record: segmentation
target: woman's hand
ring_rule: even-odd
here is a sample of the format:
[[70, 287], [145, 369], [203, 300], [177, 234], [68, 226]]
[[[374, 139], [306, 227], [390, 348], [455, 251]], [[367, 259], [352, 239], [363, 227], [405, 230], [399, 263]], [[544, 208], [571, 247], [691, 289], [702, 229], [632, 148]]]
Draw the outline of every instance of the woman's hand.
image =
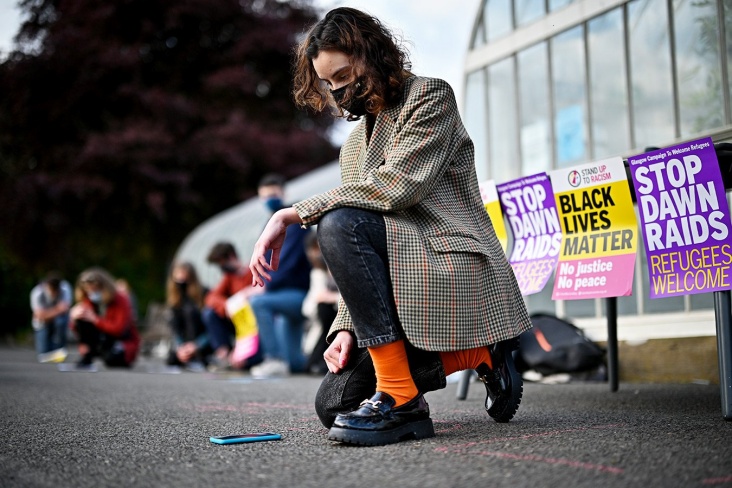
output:
[[75, 304], [70, 310], [70, 317], [72, 320], [76, 320], [80, 318], [82, 314], [85, 307], [81, 304]]
[[[277, 211], [270, 219], [255, 245], [249, 267], [253, 275], [252, 286], [264, 286], [264, 279], [271, 280], [270, 271], [274, 271], [278, 270], [280, 252], [286, 235], [286, 230], [289, 225], [303, 223], [294, 208], [290, 207]], [[272, 252], [271, 257], [269, 262], [267, 262], [266, 253], [271, 250]]]
[[196, 343], [191, 341], [181, 344], [177, 349], [176, 353], [177, 357], [181, 362], [185, 363], [192, 359], [197, 350]]
[[81, 303], [79, 303], [70, 309], [70, 318], [75, 321], [76, 320], [84, 320], [90, 322], [94, 324], [98, 321], [97, 315], [87, 306]]
[[347, 364], [354, 344], [354, 339], [350, 332], [344, 330], [337, 333], [336, 337], [325, 352], [324, 357], [328, 368], [331, 373], [336, 374], [340, 372]]

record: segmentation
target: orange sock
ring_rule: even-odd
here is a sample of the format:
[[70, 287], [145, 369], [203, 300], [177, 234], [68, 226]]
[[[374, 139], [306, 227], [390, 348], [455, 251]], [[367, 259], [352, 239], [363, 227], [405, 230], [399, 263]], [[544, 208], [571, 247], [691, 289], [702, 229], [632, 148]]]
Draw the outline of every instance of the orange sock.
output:
[[448, 375], [458, 371], [469, 369], [474, 369], [482, 363], [486, 363], [492, 369], [492, 359], [486, 346], [459, 351], [440, 352], [440, 357], [442, 361], [445, 374]]
[[403, 339], [384, 345], [368, 348], [375, 369], [377, 381], [376, 390], [382, 392], [387, 393], [395, 399], [397, 407], [406, 403], [416, 397], [419, 392], [412, 378]]

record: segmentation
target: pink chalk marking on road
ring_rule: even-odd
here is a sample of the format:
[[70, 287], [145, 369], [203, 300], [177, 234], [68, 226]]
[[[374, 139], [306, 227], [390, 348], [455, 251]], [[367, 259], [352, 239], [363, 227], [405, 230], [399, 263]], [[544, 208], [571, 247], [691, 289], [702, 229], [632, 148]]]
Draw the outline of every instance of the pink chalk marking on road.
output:
[[251, 407], [271, 408], [288, 409], [310, 409], [310, 405], [306, 404], [296, 405], [298, 404], [276, 403], [248, 402], [250, 403], [243, 403], [242, 406]]
[[624, 426], [626, 424], [608, 424], [595, 426], [559, 430], [516, 436], [509, 436], [492, 438], [484, 441], [471, 442], [452, 446], [439, 447], [434, 449], [435, 452], [491, 456], [499, 458], [566, 466], [570, 467], [590, 470], [613, 474], [620, 474], [625, 473], [623, 469], [610, 466], [560, 458], [551, 458], [534, 455], [524, 455], [505, 452], [493, 451], [465, 452], [468, 448], [500, 442], [523, 440], [543, 437], [558, 436], [569, 433], [573, 433], [593, 430], [608, 429]]
[[492, 438], [482, 441], [475, 441], [467, 443], [435, 448], [435, 451], [447, 453], [452, 452], [456, 453], [471, 447], [478, 445], [482, 445], [500, 442], [520, 440], [530, 439], [540, 437], [556, 436], [568, 433], [581, 432], [583, 431], [608, 429], [617, 427], [621, 427], [626, 424], [611, 424], [587, 427], [551, 431], [532, 434], [528, 434], [517, 436], [509, 436]]
[[729, 476], [716, 478], [709, 478], [702, 480], [702, 484], [709, 485], [721, 484], [728, 483], [732, 483], [732, 475]]
[[[456, 431], [462, 430], [464, 425], [460, 424], [454, 424], [456, 425], [449, 426], [445, 426], [445, 428], [436, 429], [435, 432], [438, 434], [446, 433]], [[438, 422], [434, 422], [435, 424], [439, 424]]]
[[200, 405], [196, 406], [196, 410], [200, 412], [213, 412], [218, 411], [235, 412], [240, 410], [240, 408], [235, 406], [227, 405]]
[[560, 465], [608, 473], [615, 474], [623, 474], [624, 470], [620, 468], [566, 459], [558, 458], [550, 458], [534, 455], [525, 455], [502, 452], [490, 451], [484, 451], [477, 454], [487, 456], [491, 456], [506, 459], [543, 463], [555, 465]]
[[253, 402], [243, 403], [237, 406], [232, 405], [218, 404], [199, 405], [195, 407], [198, 412], [213, 412], [217, 411], [234, 412], [238, 412], [243, 411], [250, 412], [267, 409], [297, 410], [310, 409], [310, 405], [298, 405], [282, 403], [273, 403], [273, 404]]
[[318, 429], [314, 428], [308, 428], [290, 427], [283, 429], [290, 432], [309, 432], [319, 434], [327, 434], [327, 430], [323, 428]]

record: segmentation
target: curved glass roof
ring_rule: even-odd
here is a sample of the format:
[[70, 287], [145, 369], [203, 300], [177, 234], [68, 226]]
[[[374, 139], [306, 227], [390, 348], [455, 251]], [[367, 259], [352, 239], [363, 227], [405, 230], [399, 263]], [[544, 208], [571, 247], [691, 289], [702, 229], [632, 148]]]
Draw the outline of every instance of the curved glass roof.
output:
[[[269, 212], [257, 198], [253, 197], [206, 220], [192, 231], [182, 242], [175, 255], [175, 261], [188, 261], [194, 265], [203, 284], [208, 287], [214, 287], [221, 277], [219, 269], [206, 261], [206, 257], [213, 246], [220, 241], [229, 241], [234, 245], [240, 258], [244, 263], [248, 263], [254, 245], [269, 217]], [[285, 188], [285, 201], [292, 203], [336, 187], [340, 184], [340, 172], [338, 162], [335, 161], [288, 182]]]

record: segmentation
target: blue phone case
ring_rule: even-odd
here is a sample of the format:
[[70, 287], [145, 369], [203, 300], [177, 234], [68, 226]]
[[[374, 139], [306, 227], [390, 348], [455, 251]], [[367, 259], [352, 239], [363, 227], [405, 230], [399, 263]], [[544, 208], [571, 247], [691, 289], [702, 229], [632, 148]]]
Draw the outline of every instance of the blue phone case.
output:
[[241, 443], [256, 442], [274, 440], [281, 440], [281, 434], [271, 433], [257, 433], [255, 434], [229, 435], [227, 436], [210, 437], [210, 442], [218, 444], [228, 444]]

